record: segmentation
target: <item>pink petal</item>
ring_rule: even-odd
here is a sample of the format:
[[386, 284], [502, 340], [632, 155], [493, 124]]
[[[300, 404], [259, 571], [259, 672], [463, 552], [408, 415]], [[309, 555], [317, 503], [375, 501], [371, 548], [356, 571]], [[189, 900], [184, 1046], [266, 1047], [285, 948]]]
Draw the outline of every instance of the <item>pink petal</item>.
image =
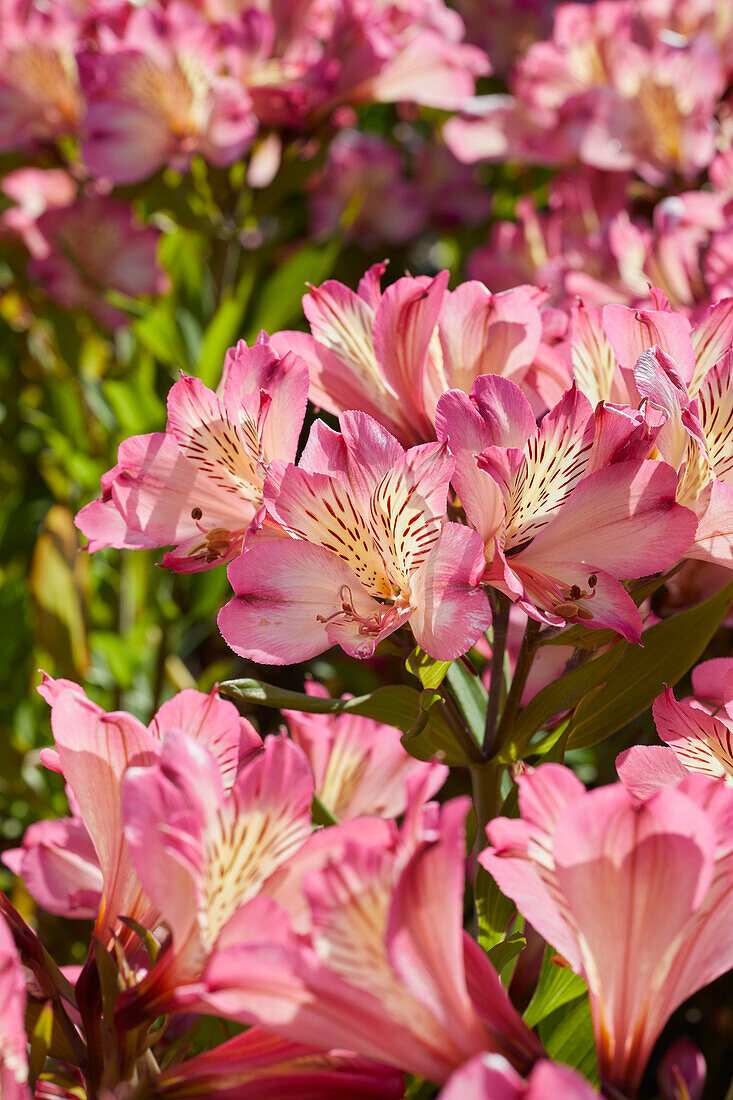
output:
[[682, 765], [689, 771], [701, 772], [716, 780], [724, 776], [727, 782], [733, 785], [733, 732], [729, 725], [699, 707], [675, 700], [672, 690], [668, 689], [654, 701], [653, 711], [654, 719], [660, 739], [670, 746]]
[[616, 768], [620, 779], [630, 792], [640, 800], [644, 801], [662, 787], [676, 787], [688, 773], [672, 750], [666, 746], [633, 746], [619, 754], [616, 760]]
[[692, 380], [695, 369], [695, 356], [690, 338], [690, 323], [682, 314], [655, 310], [637, 310], [624, 306], [614, 304], [603, 307], [603, 326], [613, 347], [631, 394], [635, 396], [633, 371], [641, 353], [656, 344], [677, 362], [684, 382], [688, 383]]
[[1, 859], [15, 874], [23, 878], [26, 888], [39, 905], [51, 913], [75, 919], [95, 919], [98, 910], [103, 886], [103, 879], [89, 834], [81, 822], [73, 818], [35, 822], [25, 831], [22, 848], [6, 850]]
[[[261, 663], [288, 664], [306, 660], [330, 648], [334, 641], [328, 628], [331, 624], [322, 620], [342, 614], [342, 589], [348, 588], [356, 610], [365, 619], [380, 615], [382, 606], [370, 597], [351, 568], [331, 551], [300, 540], [283, 540], [264, 543], [253, 542], [248, 550], [229, 567], [229, 578], [236, 595], [219, 613], [218, 623], [227, 643], [239, 654]], [[352, 655], [372, 653], [378, 635], [360, 634], [358, 622], [339, 636], [339, 644], [348, 645]]]
[[620, 579], [643, 576], [669, 567], [683, 555], [693, 539], [697, 524], [693, 513], [675, 503], [677, 478], [674, 470], [662, 462], [645, 461], [619, 463], [593, 474], [579, 482], [553, 522], [540, 531], [522, 557], [532, 568], [560, 576], [569, 559], [580, 565], [595, 566]]
[[415, 610], [410, 621], [413, 633], [419, 645], [429, 654], [439, 660], [452, 660], [469, 650], [491, 623], [491, 615], [487, 597], [477, 585], [484, 568], [483, 543], [479, 533], [450, 522], [443, 529], [428, 558], [413, 576], [411, 601]]
[[431, 414], [439, 395], [426, 393], [427, 376], [426, 367], [430, 342], [437, 323], [450, 273], [444, 271], [433, 279], [404, 277], [388, 287], [383, 295], [375, 316], [373, 329], [375, 354], [383, 369], [385, 378], [405, 407], [415, 409], [416, 421], [413, 429], [425, 438], [431, 438], [434, 432]]
[[219, 697], [215, 689], [207, 695], [187, 688], [162, 705], [150, 724], [149, 730], [161, 743], [171, 731], [184, 732], [201, 742], [211, 753], [217, 761], [225, 788], [229, 789], [233, 783], [242, 760], [251, 752], [261, 748], [262, 742], [251, 723], [240, 716], [234, 704]]
[[521, 287], [494, 295], [480, 282], [466, 282], [447, 294], [440, 313], [439, 328], [447, 385], [469, 393], [474, 382], [479, 376], [495, 374], [507, 377], [522, 373], [532, 364], [540, 342], [542, 328], [539, 310], [528, 292]]
[[[664, 1022], [676, 1006], [663, 994], [670, 948], [700, 904], [712, 882], [715, 839], [710, 819], [676, 790], [662, 789], [640, 806], [621, 785], [599, 789], [571, 804], [558, 821], [554, 842], [556, 877], [582, 936], [580, 940], [584, 974], [590, 986], [601, 1073], [607, 1081], [635, 1085]], [[660, 989], [652, 1007], [649, 1003], [649, 988]], [[620, 953], [618, 931], [622, 925], [624, 932]]]

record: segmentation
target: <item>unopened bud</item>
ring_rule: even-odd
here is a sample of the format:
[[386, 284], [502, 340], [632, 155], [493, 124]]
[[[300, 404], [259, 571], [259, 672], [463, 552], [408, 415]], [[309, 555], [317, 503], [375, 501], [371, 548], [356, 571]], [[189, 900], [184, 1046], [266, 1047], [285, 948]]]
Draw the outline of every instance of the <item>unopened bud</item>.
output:
[[700, 1100], [704, 1088], [706, 1076], [706, 1064], [703, 1054], [691, 1040], [685, 1037], [678, 1040], [667, 1050], [661, 1061], [658, 1073], [659, 1084], [663, 1100]]

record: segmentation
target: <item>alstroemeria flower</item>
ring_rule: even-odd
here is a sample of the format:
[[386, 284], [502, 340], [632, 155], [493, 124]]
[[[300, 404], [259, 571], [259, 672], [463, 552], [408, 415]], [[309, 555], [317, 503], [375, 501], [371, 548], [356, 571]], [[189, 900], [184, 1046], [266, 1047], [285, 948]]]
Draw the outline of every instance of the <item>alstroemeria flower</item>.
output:
[[302, 897], [302, 878], [360, 832], [382, 845], [391, 839], [393, 826], [386, 822], [360, 820], [311, 834], [311, 806], [314, 790], [313, 777], [304, 753], [285, 737], [268, 737], [262, 750], [242, 765], [230, 789], [225, 789], [216, 760], [207, 747], [183, 733], [169, 734], [156, 767], [132, 769], [125, 778], [123, 806], [126, 839], [137, 874], [172, 935], [147, 976], [124, 996], [119, 1007], [129, 1020], [171, 1011], [198, 1010], [201, 975], [209, 959], [232, 945], [263, 935], [275, 897], [290, 909], [296, 925], [305, 903]]
[[357, 294], [333, 279], [310, 291], [302, 301], [312, 333], [280, 332], [271, 338], [279, 350], [292, 349], [304, 357], [311, 374], [311, 399], [319, 408], [338, 414], [351, 409], [362, 410], [386, 426], [405, 445], [433, 440], [436, 403], [443, 392], [454, 387], [467, 391], [480, 374], [500, 373], [521, 382], [533, 364], [542, 334], [542, 323], [534, 289], [521, 286], [493, 296], [481, 282], [464, 283], [452, 292], [447, 291], [448, 271], [433, 277], [403, 277], [382, 292], [379, 283], [386, 266], [374, 265], [360, 281]]
[[80, 55], [82, 83], [88, 104], [84, 123], [85, 135], [81, 152], [92, 173], [121, 185], [141, 180], [167, 164], [185, 171], [193, 155], [200, 153], [213, 165], [229, 165], [239, 158], [252, 142], [257, 126], [246, 89], [233, 77], [222, 75], [217, 34], [189, 5], [174, 0], [164, 8], [135, 7], [129, 16], [119, 39], [109, 27], [100, 38], [100, 50]]
[[379, 848], [355, 831], [352, 843], [304, 881], [313, 921], [308, 937], [293, 938], [282, 910], [273, 909], [256, 937], [234, 941], [213, 956], [202, 976], [202, 999], [211, 1011], [247, 1022], [257, 1022], [287, 1037], [325, 1049], [338, 1045], [441, 1083], [470, 1057], [485, 1051], [500, 1052], [523, 1071], [542, 1053], [538, 1040], [521, 1021], [487, 956], [462, 928], [465, 856], [464, 820], [469, 800], [461, 799], [408, 814], [398, 844]]
[[631, 641], [638, 641], [642, 626], [638, 609], [619, 581], [651, 574], [670, 566], [684, 554], [694, 536], [695, 516], [675, 503], [676, 474], [668, 465], [646, 460], [656, 432], [641, 413], [608, 404], [594, 409], [574, 386], [537, 426], [528, 401], [513, 382], [493, 375], [476, 380], [470, 398], [457, 390], [441, 397], [436, 419], [439, 438], [448, 442], [457, 459], [453, 483], [468, 520], [483, 538], [488, 565], [484, 579], [517, 602], [529, 616], [554, 625], [577, 620], [595, 628], [612, 627]]
[[[678, 701], [671, 690], [667, 690], [654, 701], [653, 714], [658, 736], [669, 748], [637, 745], [620, 754], [617, 763], [619, 774], [623, 781], [636, 790], [640, 783], [645, 790], [650, 783], [653, 787], [665, 779], [680, 781], [687, 772], [701, 773], [715, 779], [722, 779], [726, 785], [733, 787], [733, 692], [725, 691], [727, 699], [713, 715], [705, 704], [694, 697]], [[714, 674], [729, 673], [731, 663], [727, 658], [704, 663], [718, 666]], [[723, 685], [719, 682], [717, 686], [720, 693]], [[729, 678], [727, 688], [733, 686]], [[693, 676], [693, 688], [697, 687]]]
[[77, 525], [89, 539], [91, 552], [107, 545], [123, 548], [159, 547], [174, 544], [177, 548], [163, 556], [163, 564], [178, 572], [195, 572], [230, 560], [241, 551], [246, 533], [263, 505], [263, 485], [269, 463], [274, 459], [293, 461], [307, 401], [308, 371], [300, 357], [288, 353], [280, 359], [263, 335], [251, 349], [241, 342], [227, 353], [218, 393], [211, 392], [199, 379], [184, 376], [169, 390], [167, 432], [129, 438], [119, 446], [118, 464], [102, 478], [103, 497], [83, 508], [77, 517]]
[[670, 1014], [687, 998], [733, 966], [733, 790], [702, 776], [687, 775], [674, 789], [659, 789], [646, 796], [632, 794], [621, 783], [587, 792], [569, 769], [548, 763], [519, 778], [521, 819], [496, 818], [486, 829], [493, 847], [480, 855], [480, 861], [538, 931], [588, 983], [602, 1081], [626, 1093], [637, 1086], [656, 1041]]
[[[25, 887], [37, 903], [49, 912], [72, 919], [95, 919], [100, 906], [104, 880], [92, 839], [77, 811], [71, 817], [38, 821], [26, 828], [21, 848], [9, 849], [2, 853], [2, 862], [16, 875], [23, 879]], [[73, 793], [67, 788], [68, 800], [73, 803]]]
[[404, 1077], [399, 1072], [344, 1051], [323, 1052], [274, 1035], [258, 1027], [253, 1027], [222, 1044], [166, 1069], [151, 1083], [149, 1095], [157, 1100], [188, 1100], [215, 1096], [220, 1100], [316, 1100], [400, 1100], [404, 1095]]
[[525, 1082], [508, 1062], [498, 1054], [485, 1054], [472, 1059], [453, 1074], [440, 1094], [440, 1100], [595, 1100], [599, 1095], [590, 1084], [570, 1067], [545, 1060], [538, 1061]]
[[327, 59], [339, 71], [332, 93], [334, 98], [358, 103], [373, 100], [384, 103], [406, 101], [447, 110], [456, 110], [474, 91], [476, 77], [490, 73], [490, 63], [481, 49], [461, 42], [465, 28], [457, 13], [436, 0], [400, 0], [396, 3], [364, 3], [360, 0], [345, 0], [335, 8], [336, 15], [329, 39]]
[[127, 313], [105, 301], [105, 292], [115, 290], [131, 298], [160, 295], [168, 288], [168, 277], [157, 262], [157, 247], [161, 233], [156, 228], [139, 224], [129, 204], [104, 196], [84, 196], [69, 205], [46, 209], [35, 221], [34, 237], [38, 246], [29, 266], [29, 274], [43, 285], [49, 297], [67, 309], [84, 308], [104, 326], [113, 330], [125, 325], [129, 319]]
[[684, 1036], [674, 1042], [665, 1053], [661, 1061], [657, 1075], [662, 1095], [662, 1100], [701, 1100], [704, 1091], [707, 1073], [706, 1061], [700, 1049], [688, 1037]]
[[[436, 763], [424, 763], [409, 755], [402, 746], [400, 731], [392, 726], [356, 715], [311, 714], [286, 710], [282, 712], [287, 721], [291, 737], [306, 754], [313, 772], [316, 791], [325, 805], [341, 821], [368, 814], [393, 819], [404, 813], [408, 802], [408, 785], [418, 779], [425, 781], [424, 794], [428, 799], [439, 790], [448, 776], [448, 768]], [[327, 697], [329, 693], [320, 685], [308, 680], [305, 686], [306, 694]]]
[[13, 938], [4, 918], [0, 914], [0, 1095], [3, 1100], [30, 1100], [30, 1091], [27, 1085], [28, 1071], [27, 1041], [25, 1027], [26, 991], [26, 976], [15, 946]]
[[651, 184], [660, 186], [671, 173], [692, 176], [710, 163], [716, 151], [712, 120], [726, 81], [726, 65], [708, 33], [675, 33], [670, 25], [649, 26], [648, 5], [560, 4], [554, 16], [552, 38], [532, 44], [522, 56], [509, 80], [514, 96], [485, 96], [467, 118], [451, 119], [445, 129], [446, 141], [456, 157], [465, 161], [511, 159], [538, 164], [581, 163], [609, 171], [636, 171]]
[[[147, 894], [131, 860], [130, 849], [123, 832], [122, 787], [125, 774], [130, 767], [149, 768], [158, 760], [163, 739], [170, 731], [183, 731], [210, 749], [224, 789], [232, 788], [241, 759], [261, 746], [261, 740], [249, 722], [240, 717], [234, 705], [217, 697], [190, 690], [183, 691], [162, 706], [148, 727], [126, 712], [106, 713], [89, 699], [78, 685], [46, 678], [40, 690], [51, 706], [51, 721], [56, 751], [44, 753], [44, 763], [63, 774], [74, 798], [77, 814], [68, 824], [69, 829], [83, 823], [95, 852], [103, 885], [95, 922], [95, 934], [105, 942], [114, 934], [126, 945], [134, 934], [117, 919], [127, 916], [152, 929], [158, 924], [160, 914], [156, 903]], [[43, 887], [57, 897], [57, 904], [62, 906], [70, 888], [67, 870], [56, 884], [46, 876]], [[91, 867], [85, 867], [78, 883], [81, 890], [88, 881]], [[41, 853], [37, 856], [48, 870], [50, 860]]]
[[26, 4], [12, 0], [3, 4], [0, 49], [0, 149], [4, 151], [34, 150], [40, 145], [77, 133], [83, 108], [74, 54], [79, 30], [78, 22], [66, 4], [46, 5]]
[[236, 597], [219, 612], [219, 628], [234, 651], [257, 662], [281, 664], [306, 660], [338, 643], [351, 656], [371, 657], [379, 641], [409, 621], [417, 643], [432, 656], [446, 661], [464, 654], [490, 624], [488, 599], [477, 586], [483, 566], [482, 545], [474, 531], [445, 521], [446, 496], [454, 464], [445, 447], [433, 442], [405, 451], [391, 434], [368, 416], [354, 411], [340, 417], [341, 434], [334, 433], [317, 421], [299, 465], [272, 463], [264, 491], [268, 513], [291, 536], [272, 541], [255, 533], [242, 555], [228, 569]]

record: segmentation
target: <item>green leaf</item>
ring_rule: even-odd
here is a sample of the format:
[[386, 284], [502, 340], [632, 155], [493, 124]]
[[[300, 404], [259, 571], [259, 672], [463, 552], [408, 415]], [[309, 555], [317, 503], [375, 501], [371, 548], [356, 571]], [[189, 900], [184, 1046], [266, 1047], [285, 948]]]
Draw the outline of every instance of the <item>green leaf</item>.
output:
[[256, 304], [254, 321], [248, 327], [247, 339], [250, 344], [262, 329], [272, 333], [299, 322], [302, 318], [301, 300], [309, 282], [316, 285], [324, 281], [332, 273], [341, 243], [335, 239], [324, 245], [307, 244], [298, 250], [268, 278]]
[[[290, 709], [308, 713], [354, 714], [394, 726], [406, 733], [414, 732], [414, 727], [425, 718], [425, 709], [421, 702], [422, 693], [407, 685], [395, 685], [379, 688], [370, 694], [346, 699], [321, 698], [284, 689], [252, 679], [242, 679], [223, 683], [220, 690], [234, 698], [277, 709]], [[410, 753], [420, 759], [431, 759], [439, 752], [446, 764], [458, 766], [465, 765], [467, 761], [456, 744], [450, 727], [443, 716], [439, 705], [431, 705], [424, 726], [408, 742]]]
[[[532, 737], [554, 716], [578, 705], [588, 692], [607, 680], [628, 648], [628, 643], [622, 638], [612, 649], [563, 675], [538, 692], [520, 713], [516, 722], [508, 752], [511, 759], [522, 759], [526, 754]], [[634, 657], [638, 656], [638, 648], [634, 647]]]
[[54, 1027], [54, 1010], [52, 1002], [48, 1001], [42, 1007], [34, 1023], [30, 1037], [29, 1060], [28, 1072], [31, 1085], [35, 1083], [44, 1066], [51, 1047]]
[[505, 968], [516, 959], [526, 945], [526, 937], [520, 932], [515, 932], [504, 940], [496, 944], [487, 951], [487, 955], [500, 976]]
[[577, 1070], [595, 1085], [599, 1083], [597, 1059], [589, 1000], [586, 995], [560, 1008], [543, 1019], [538, 1028], [538, 1032], [549, 1056], [555, 1060], [571, 1066]]
[[531, 1028], [536, 1027], [541, 1021], [564, 1005], [587, 993], [587, 986], [583, 978], [573, 972], [569, 967], [561, 965], [554, 961], [557, 957], [555, 949], [548, 945], [545, 950], [543, 961], [536, 989], [532, 999], [524, 1014], [524, 1022]]
[[168, 304], [162, 303], [156, 308], [151, 310], [142, 318], [133, 323], [132, 329], [139, 342], [145, 347], [161, 362], [177, 370], [190, 370], [189, 355], [180, 330]]
[[488, 953], [505, 940], [508, 926], [515, 912], [515, 904], [503, 894], [493, 878], [480, 864], [476, 871], [474, 889], [479, 928], [478, 940], [481, 947]]
[[430, 657], [418, 645], [409, 656], [405, 663], [407, 671], [418, 678], [423, 688], [436, 689], [440, 686], [452, 662], [448, 661], [439, 661]]
[[254, 285], [256, 265], [252, 264], [240, 279], [233, 293], [225, 298], [219, 305], [214, 316], [204, 331], [196, 364], [196, 374], [209, 388], [215, 388], [220, 379], [225, 353], [238, 339]]
[[338, 819], [324, 803], [318, 795], [314, 793], [311, 810], [313, 822], [318, 825], [329, 826], [338, 824]]
[[604, 689], [579, 705], [574, 718], [567, 748], [574, 749], [592, 746], [622, 728], [647, 709], [667, 684], [672, 688], [700, 658], [726, 615], [733, 600], [733, 581], [702, 604], [653, 626], [643, 634], [643, 647], [628, 647], [606, 680]]
[[488, 695], [479, 676], [471, 673], [461, 661], [454, 661], [447, 670], [446, 677], [452, 693], [478, 745], [482, 745], [488, 702]]

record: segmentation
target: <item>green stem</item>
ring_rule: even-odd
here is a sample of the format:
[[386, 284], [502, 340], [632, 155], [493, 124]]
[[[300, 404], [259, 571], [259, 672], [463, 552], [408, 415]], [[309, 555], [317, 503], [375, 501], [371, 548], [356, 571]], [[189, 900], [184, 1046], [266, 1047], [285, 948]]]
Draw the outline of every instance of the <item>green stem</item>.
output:
[[501, 807], [501, 782], [503, 771], [503, 767], [487, 763], [471, 768], [471, 775], [473, 803], [477, 829], [474, 847], [474, 855], [478, 855], [487, 844], [486, 829], [487, 824], [497, 815]]
[[510, 605], [510, 601], [503, 593], [493, 592], [491, 598], [493, 613], [492, 638], [492, 649], [489, 692], [485, 726], [482, 747], [482, 751], [485, 757], [489, 756], [495, 746], [498, 720], [504, 681], [504, 664], [508, 632]]
[[513, 679], [502, 715], [494, 745], [495, 753], [500, 752], [503, 748], [510, 736], [521, 704], [521, 700], [540, 640], [540, 623], [529, 618], [518, 657]]

